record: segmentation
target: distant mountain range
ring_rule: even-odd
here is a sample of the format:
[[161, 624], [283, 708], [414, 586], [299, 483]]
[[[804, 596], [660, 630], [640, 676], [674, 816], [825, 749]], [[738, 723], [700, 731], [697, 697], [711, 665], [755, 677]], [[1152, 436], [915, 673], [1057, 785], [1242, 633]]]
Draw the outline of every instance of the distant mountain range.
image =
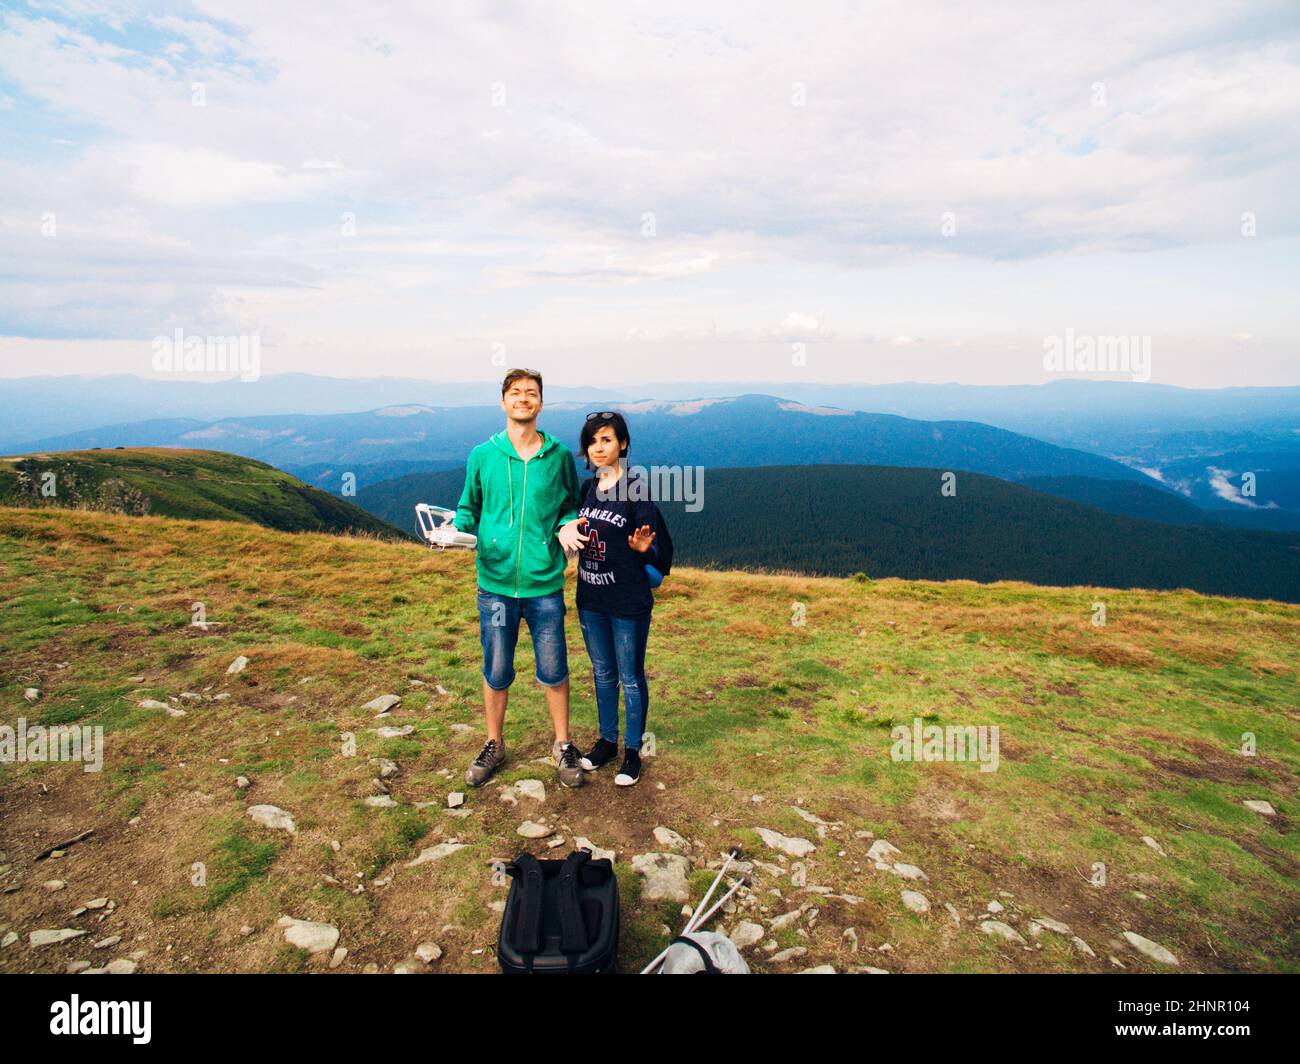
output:
[[[931, 422], [803, 404], [770, 396], [748, 396], [687, 402], [648, 401], [617, 405], [628, 417], [633, 436], [633, 460], [645, 464], [736, 466], [801, 463], [862, 463], [938, 467], [982, 472], [1012, 480], [1030, 476], [1081, 476], [1157, 484], [1150, 477], [1108, 458], [1064, 448], [975, 422]], [[39, 441], [39, 449], [78, 449], [124, 445], [216, 448], [265, 461], [290, 472], [306, 474], [318, 486], [337, 490], [346, 471], [356, 475], [358, 483], [371, 483], [396, 471], [395, 463], [423, 463], [426, 469], [462, 465], [470, 449], [501, 428], [504, 420], [500, 407], [429, 407], [405, 404], [356, 414], [255, 416], [206, 421], [174, 419], [100, 428]], [[555, 403], [547, 405], [539, 425], [575, 450], [587, 406]]]
[[[637, 402], [651, 397], [677, 401], [754, 394], [777, 395], [801, 402], [931, 421], [976, 421], [1150, 468], [1179, 459], [1255, 450], [1300, 451], [1300, 387], [1189, 389], [1153, 383], [1067, 379], [1040, 385], [993, 386], [903, 383], [880, 385], [764, 381], [684, 382], [580, 387], [546, 386], [549, 403]], [[341, 379], [305, 374], [270, 375], [250, 384], [238, 381], [203, 383], [126, 376], [0, 378], [0, 452], [27, 449], [22, 445], [112, 424], [178, 418], [207, 422], [256, 415], [353, 413], [402, 403], [434, 407], [495, 406], [500, 394], [497, 382], [446, 383], [400, 378]]]
[[51, 507], [127, 514], [251, 522], [282, 531], [367, 533], [397, 539], [399, 531], [355, 505], [304, 484], [289, 475], [263, 463], [227, 453], [195, 450], [134, 448], [97, 451], [36, 452], [29, 455], [0, 458], [0, 504], [24, 507]]

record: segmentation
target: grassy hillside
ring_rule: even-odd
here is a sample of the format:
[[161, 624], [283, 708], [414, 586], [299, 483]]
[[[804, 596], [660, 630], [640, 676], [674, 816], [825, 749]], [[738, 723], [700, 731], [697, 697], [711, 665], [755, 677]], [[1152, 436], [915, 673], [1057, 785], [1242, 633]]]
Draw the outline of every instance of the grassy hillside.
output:
[[[293, 477], [259, 461], [217, 451], [152, 448], [52, 452], [0, 458], [0, 504], [15, 506], [52, 506], [141, 516], [149, 514], [182, 518], [246, 521], [283, 531], [354, 532], [393, 536], [398, 531], [351, 503], [304, 484]], [[53, 484], [53, 496], [41, 493], [46, 482]]]
[[[639, 787], [617, 790], [607, 769], [578, 791], [563, 791], [546, 763], [550, 740], [525, 638], [506, 734], [511, 760], [494, 784], [467, 794], [463, 818], [444, 808], [483, 739], [472, 556], [362, 538], [280, 534], [250, 524], [100, 516], [91, 527], [65, 512], [0, 509], [2, 719], [103, 725], [108, 749], [101, 774], [65, 764], [0, 764], [0, 886], [0, 929], [20, 936], [0, 953], [0, 971], [61, 971], [70, 962], [143, 949], [141, 971], [261, 971], [324, 967], [286, 943], [275, 922], [283, 915], [332, 923], [349, 952], [338, 971], [390, 970], [426, 940], [442, 949], [433, 971], [493, 971], [500, 887], [490, 862], [545, 845], [516, 836], [520, 822], [544, 819], [569, 846], [577, 835], [616, 851], [625, 911], [621, 968], [637, 970], [681, 927], [680, 902], [644, 900], [632, 856], [663, 849], [651, 832], [664, 825], [688, 839], [692, 901], [702, 895], [721, 851], [739, 842], [755, 864], [747, 907], [713, 925], [732, 930], [743, 917], [764, 926], [764, 941], [745, 951], [754, 970], [1023, 971], [1167, 971], [1124, 941], [1130, 931], [1172, 950], [1182, 971], [1295, 971], [1298, 965], [1297, 738], [1300, 607], [1169, 593], [675, 571], [658, 594], [648, 660], [656, 752]], [[891, 760], [891, 724], [998, 725], [1000, 766]], [[590, 668], [572, 610], [568, 614], [576, 739], [595, 737]], [[888, 841], [928, 878], [910, 882], [866, 857], [876, 838]], [[799, 864], [763, 844], [757, 827], [806, 838], [817, 848]], [[377, 755], [396, 761], [389, 809], [368, 807]], [[295, 816], [294, 836], [252, 823], [247, 806], [275, 804]], [[84, 928], [87, 938], [32, 949], [32, 929]], [[501, 800], [505, 784], [541, 778], [546, 799]], [[454, 839], [466, 847], [438, 861], [407, 867], [421, 849]], [[1024, 945], [980, 930], [993, 902]], [[361, 707], [384, 692], [404, 697], [386, 722]], [[37, 864], [44, 848], [93, 827], [95, 835]], [[69, 912], [101, 896], [117, 903], [109, 915]], [[931, 911], [914, 914], [902, 902], [905, 888], [924, 893]], [[382, 724], [413, 726], [406, 738], [383, 739], [370, 730]], [[189, 625], [194, 601], [205, 603], [208, 629]], [[184, 717], [138, 705], [148, 698], [185, 710]], [[1271, 801], [1275, 817], [1251, 812], [1244, 800]], [[93, 951], [90, 941], [121, 934], [121, 946]], [[771, 930], [772, 918], [802, 908], [790, 925]], [[1244, 732], [1255, 735], [1257, 756], [1240, 754]], [[1042, 917], [1069, 925], [1070, 935], [1044, 929]], [[250, 659], [244, 672], [226, 674], [236, 654]], [[356, 736], [356, 756], [342, 756], [346, 732]], [[1094, 602], [1106, 604], [1106, 625], [1094, 625]]]

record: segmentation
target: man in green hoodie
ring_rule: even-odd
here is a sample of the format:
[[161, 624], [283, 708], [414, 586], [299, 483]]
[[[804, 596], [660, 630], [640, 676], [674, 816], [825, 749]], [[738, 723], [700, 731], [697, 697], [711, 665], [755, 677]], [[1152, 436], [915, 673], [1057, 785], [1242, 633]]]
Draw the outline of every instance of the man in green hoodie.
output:
[[537, 679], [544, 687], [555, 736], [552, 750], [563, 786], [582, 785], [581, 752], [571, 743], [569, 732], [569, 690], [563, 592], [567, 551], [579, 550], [587, 541], [577, 517], [579, 487], [572, 453], [555, 438], [535, 427], [542, 405], [542, 377], [534, 371], [515, 368], [504, 377], [501, 405], [507, 416], [507, 428], [472, 450], [467, 461], [465, 484], [453, 524], [459, 530], [477, 534], [478, 605], [483, 656], [483, 691], [488, 740], [466, 772], [467, 785], [478, 787], [506, 761], [503, 733], [510, 684], [515, 680], [514, 655], [521, 619], [527, 622], [534, 647]]

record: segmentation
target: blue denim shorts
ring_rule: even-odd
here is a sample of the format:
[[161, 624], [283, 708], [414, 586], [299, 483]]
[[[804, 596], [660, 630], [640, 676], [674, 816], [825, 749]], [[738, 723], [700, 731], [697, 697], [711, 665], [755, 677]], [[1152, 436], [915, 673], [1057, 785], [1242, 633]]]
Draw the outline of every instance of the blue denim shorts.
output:
[[537, 680], [545, 686], [554, 687], [568, 679], [567, 653], [564, 627], [565, 605], [562, 590], [547, 595], [522, 598], [503, 596], [478, 588], [477, 598], [484, 663], [482, 671], [487, 685], [497, 690], [507, 689], [515, 679], [514, 658], [521, 618], [527, 622], [534, 650]]

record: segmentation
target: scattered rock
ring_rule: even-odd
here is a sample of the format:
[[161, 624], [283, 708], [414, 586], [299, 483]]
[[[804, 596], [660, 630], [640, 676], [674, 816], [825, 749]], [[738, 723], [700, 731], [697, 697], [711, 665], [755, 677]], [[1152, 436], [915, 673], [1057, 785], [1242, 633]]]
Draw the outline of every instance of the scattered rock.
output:
[[408, 868], [443, 859], [447, 856], [460, 850], [466, 848], [466, 844], [454, 842], [444, 842], [425, 849], [414, 859], [406, 864]]
[[86, 970], [92, 967], [91, 961], [80, 960], [70, 962], [65, 969], [65, 974], [77, 974]]
[[170, 710], [171, 708], [167, 703], [152, 699], [146, 699], [137, 703], [138, 707], [151, 710]]
[[284, 929], [284, 937], [287, 942], [312, 954], [331, 951], [336, 947], [340, 934], [337, 928], [325, 923], [301, 920], [284, 915], [277, 922], [277, 926]]
[[542, 781], [537, 779], [524, 779], [516, 782], [514, 786], [516, 793], [543, 803], [546, 797], [545, 787]]
[[246, 777], [241, 775], [237, 777], [235, 782], [238, 789], [245, 790], [251, 787], [251, 781]]
[[902, 851], [884, 839], [877, 839], [870, 847], [867, 854], [868, 859], [878, 863], [887, 862], [895, 855], [900, 855]]
[[442, 957], [442, 949], [436, 944], [432, 942], [423, 942], [416, 948], [415, 953], [418, 958], [426, 964], [430, 964]]
[[375, 729], [371, 729], [372, 732], [382, 738], [399, 738], [404, 737], [410, 734], [415, 730], [414, 726], [409, 724], [401, 727], [391, 726], [385, 726]]
[[17, 942], [19, 937], [17, 933], [9, 930], [0, 940], [0, 948], [6, 948], [16, 942]]
[[1083, 939], [1076, 935], [1071, 940], [1076, 949], [1090, 957], [1096, 957], [1095, 953]]
[[1026, 945], [1025, 939], [1013, 928], [1001, 921], [993, 920], [985, 920], [980, 923], [980, 928], [985, 934], [1001, 936], [1006, 940]]
[[456, 809], [463, 805], [465, 800], [465, 796], [463, 792], [453, 792], [448, 794], [447, 799], [447, 807], [450, 809]]
[[837, 974], [835, 968], [828, 964], [824, 964], [806, 969], [796, 974]]
[[960, 927], [961, 923], [961, 918], [957, 909], [950, 903], [945, 903], [945, 908], [951, 918], [956, 926]]
[[29, 946], [33, 948], [58, 943], [83, 936], [87, 933], [83, 930], [68, 928], [61, 929], [42, 929], [31, 932], [29, 936]]
[[785, 853], [796, 858], [802, 858], [815, 851], [815, 845], [808, 840], [798, 837], [789, 837], [770, 829], [760, 827], [755, 829], [762, 840], [769, 847]]
[[808, 950], [804, 947], [800, 946], [795, 946], [772, 954], [770, 959], [772, 963], [777, 964], [781, 963], [801, 957], [807, 954]]
[[773, 918], [770, 922], [770, 927], [773, 932], [779, 931], [794, 925], [803, 915], [806, 910], [804, 906], [800, 908], [790, 911]]
[[1073, 934], [1072, 929], [1066, 924], [1048, 917], [1039, 916], [1030, 922], [1029, 929], [1031, 935], [1037, 937], [1042, 928], [1066, 936]]
[[691, 869], [691, 861], [682, 855], [662, 853], [647, 853], [634, 856], [632, 862], [633, 869], [645, 878], [641, 896], [644, 901], [666, 899], [676, 902], [687, 902], [690, 895], [687, 877]]
[[226, 670], [226, 675], [232, 675], [240, 673], [248, 666], [249, 660], [246, 656], [240, 655], [235, 658]]
[[1163, 857], [1167, 856], [1159, 843], [1152, 836], [1142, 836], [1140, 840], [1153, 850], [1159, 855]]
[[40, 691], [36, 688], [26, 688], [24, 691], [24, 698], [27, 702], [32, 703], [36, 702], [40, 697]]
[[1276, 811], [1268, 801], [1260, 800], [1244, 800], [1244, 805], [1249, 809], [1266, 816], [1272, 816], [1276, 815]]
[[273, 805], [262, 804], [248, 807], [245, 814], [256, 822], [272, 829], [287, 831], [291, 834], [296, 834], [296, 827], [291, 815], [282, 809]]
[[372, 808], [395, 808], [399, 805], [389, 794], [381, 794], [366, 797], [363, 803]]
[[659, 844], [671, 850], [684, 851], [689, 851], [689, 844], [684, 837], [672, 829], [662, 826], [656, 826], [653, 831], [654, 840]]
[[61, 890], [66, 887], [66, 882], [59, 879], [51, 879], [42, 883], [42, 887], [46, 890], [51, 892]]
[[544, 838], [554, 833], [554, 829], [543, 824], [537, 823], [530, 820], [526, 820], [516, 828], [516, 833], [525, 838], [535, 839]]
[[384, 694], [373, 699], [362, 706], [362, 710], [372, 712], [381, 715], [385, 714], [402, 702], [401, 696], [393, 694]]
[[347, 957], [349, 950], [345, 947], [337, 947], [334, 950], [329, 962], [329, 968], [332, 970], [337, 969]]
[[915, 913], [924, 915], [929, 913], [931, 908], [930, 903], [924, 894], [910, 890], [903, 890], [900, 896], [906, 908]]
[[450, 730], [453, 735], [462, 735], [467, 734], [473, 731], [473, 729], [470, 725], [462, 723], [454, 723], [450, 725]]
[[119, 958], [112, 961], [104, 967], [96, 968], [92, 967], [84, 969], [81, 974], [133, 974], [137, 968], [136, 962], [123, 958]]
[[902, 863], [896, 863], [892, 865], [885, 865], [886, 869], [896, 875], [909, 880], [913, 880], [928, 881], [928, 876], [918, 867], [910, 864]]
[[991, 900], [986, 907], [986, 911], [990, 913], [997, 914], [1002, 912], [1006, 909], [1001, 903], [995, 900]]
[[92, 948], [97, 949], [109, 948], [116, 945], [121, 942], [121, 935], [115, 935], [93, 943]]
[[737, 948], [742, 950], [756, 944], [764, 938], [764, 930], [760, 925], [749, 921], [742, 921], [733, 929], [728, 937]]
[[396, 762], [390, 759], [382, 757], [375, 757], [370, 759], [370, 764], [376, 766], [380, 778], [386, 780], [400, 773], [399, 767]]
[[1122, 936], [1137, 950], [1158, 963], [1174, 966], [1178, 966], [1180, 962], [1168, 949], [1131, 931], [1125, 931]]
[[166, 707], [168, 715], [173, 718], [182, 718], [187, 716], [187, 711], [169, 706]]

